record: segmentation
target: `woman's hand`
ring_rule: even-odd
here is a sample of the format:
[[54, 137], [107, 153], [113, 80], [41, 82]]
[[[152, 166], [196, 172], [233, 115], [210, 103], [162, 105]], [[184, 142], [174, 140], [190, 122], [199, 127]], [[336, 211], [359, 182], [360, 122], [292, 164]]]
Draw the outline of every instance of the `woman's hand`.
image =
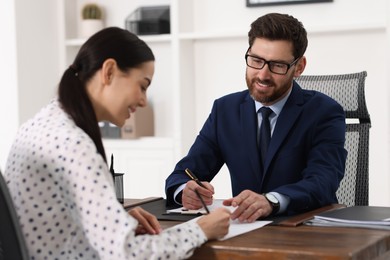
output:
[[209, 240], [214, 239], [216, 239], [224, 237], [228, 232], [230, 224], [230, 216], [231, 214], [229, 210], [225, 208], [219, 208], [210, 213], [210, 214], [206, 215], [198, 220], [197, 222]]
[[156, 217], [150, 213], [146, 211], [140, 207], [135, 207], [130, 210], [129, 213], [131, 216], [138, 220], [139, 224], [137, 228], [136, 229], [136, 235], [143, 234], [159, 234], [162, 230], [160, 225]]

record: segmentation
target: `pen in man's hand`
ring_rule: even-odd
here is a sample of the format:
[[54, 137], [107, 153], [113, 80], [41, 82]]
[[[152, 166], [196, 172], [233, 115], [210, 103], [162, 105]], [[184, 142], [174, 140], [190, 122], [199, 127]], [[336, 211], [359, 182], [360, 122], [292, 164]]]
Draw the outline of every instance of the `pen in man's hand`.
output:
[[186, 167], [185, 172], [186, 174], [200, 186], [207, 189], [194, 174], [187, 168]]
[[[190, 169], [186, 168], [185, 171], [186, 174], [200, 186], [207, 189], [200, 181], [191, 171]], [[201, 202], [203, 206], [207, 213], [208, 215], [210, 212], [206, 204], [200, 194], [199, 194], [198, 190], [194, 189], [196, 190], [194, 190], [197, 196]]]
[[194, 189], [196, 190], [194, 190], [196, 194], [200, 200], [207, 214], [211, 213], [210, 212], [208, 208], [203, 199], [199, 193], [198, 190]]

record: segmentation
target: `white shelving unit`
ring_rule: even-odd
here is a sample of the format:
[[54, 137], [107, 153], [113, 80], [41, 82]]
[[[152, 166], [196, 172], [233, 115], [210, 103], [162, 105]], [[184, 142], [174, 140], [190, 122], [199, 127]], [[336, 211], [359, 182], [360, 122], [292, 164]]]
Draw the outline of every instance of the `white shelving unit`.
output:
[[[194, 67], [194, 41], [198, 39], [216, 37], [205, 34], [193, 34], [193, 0], [187, 1], [174, 0], [146, 1], [123, 1], [95, 0], [98, 4], [102, 6], [105, 12], [105, 26], [117, 26], [123, 28], [127, 16], [139, 6], [152, 5], [169, 5], [171, 17], [171, 33], [162, 35], [140, 36], [152, 49], [156, 58], [156, 66], [154, 78], [151, 87], [148, 91], [148, 100], [153, 108], [155, 120], [155, 137], [142, 138], [135, 140], [104, 140], [107, 158], [114, 153], [114, 164], [116, 172], [124, 172], [125, 197], [132, 197], [165, 196], [164, 187], [166, 177], [173, 169], [176, 162], [187, 152], [197, 133], [196, 124], [195, 102], [196, 98]], [[71, 64], [78, 50], [85, 40], [77, 37], [81, 6], [87, 1], [81, 0], [59, 0], [58, 13], [60, 29], [60, 68], [64, 69]]]

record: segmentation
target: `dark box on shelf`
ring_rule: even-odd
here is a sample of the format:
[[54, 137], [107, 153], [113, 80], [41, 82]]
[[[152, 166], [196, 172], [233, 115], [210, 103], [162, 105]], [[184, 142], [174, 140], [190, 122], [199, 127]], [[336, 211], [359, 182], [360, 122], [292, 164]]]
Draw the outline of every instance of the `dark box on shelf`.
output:
[[170, 33], [170, 6], [149, 6], [147, 7], [140, 7], [138, 8], [126, 18], [125, 25], [126, 29], [138, 35], [168, 34]]

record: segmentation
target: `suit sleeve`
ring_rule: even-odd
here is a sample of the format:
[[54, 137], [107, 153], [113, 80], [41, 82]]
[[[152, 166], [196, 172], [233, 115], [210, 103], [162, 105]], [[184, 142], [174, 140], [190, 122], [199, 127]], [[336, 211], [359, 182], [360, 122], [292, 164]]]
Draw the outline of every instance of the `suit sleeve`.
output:
[[[307, 109], [302, 113], [302, 120], [306, 120], [310, 121], [305, 132], [305, 136], [300, 136], [305, 144], [295, 151], [303, 158], [304, 167], [300, 174], [300, 179], [295, 182], [277, 187], [275, 191], [290, 197], [290, 203], [287, 209], [290, 213], [297, 213], [317, 208], [333, 203], [337, 203], [336, 192], [344, 175], [347, 152], [344, 148], [345, 138], [345, 115], [342, 107], [332, 100], [326, 99], [323, 101], [313, 100], [320, 108]], [[279, 164], [287, 161], [287, 156], [278, 161]]]
[[200, 132], [196, 138], [187, 155], [176, 164], [174, 170], [166, 180], [165, 190], [167, 197], [167, 205], [175, 205], [173, 195], [175, 191], [180, 185], [189, 181], [189, 177], [185, 174], [184, 170], [188, 168], [202, 181], [206, 181], [210, 182], [222, 167], [224, 163], [218, 143], [217, 125], [216, 121], [217, 115], [217, 101], [215, 101], [211, 112], [208, 118], [204, 124]]

